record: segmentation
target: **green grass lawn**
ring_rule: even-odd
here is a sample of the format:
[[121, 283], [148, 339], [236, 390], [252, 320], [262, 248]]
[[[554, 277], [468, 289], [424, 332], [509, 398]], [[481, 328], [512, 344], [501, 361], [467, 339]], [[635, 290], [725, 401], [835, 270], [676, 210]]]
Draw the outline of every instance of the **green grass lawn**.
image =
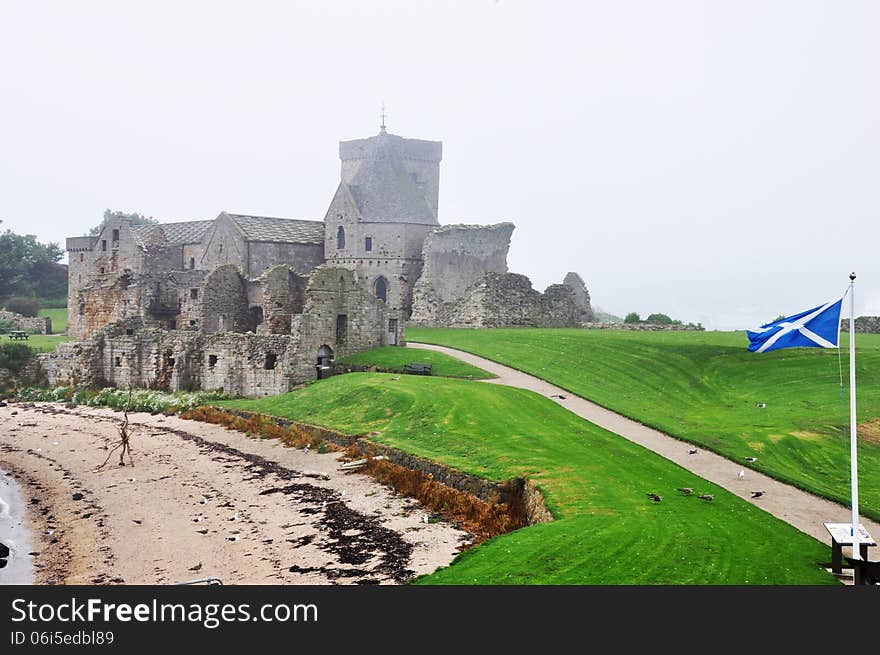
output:
[[373, 366], [386, 371], [401, 371], [410, 363], [418, 362], [432, 365], [432, 375], [446, 377], [485, 379], [496, 377], [494, 375], [442, 353], [389, 346], [362, 352], [341, 359], [339, 363], [360, 366]]
[[70, 341], [74, 338], [63, 335], [30, 335], [27, 341], [12, 340], [6, 335], [0, 335], [3, 343], [19, 343], [27, 345], [33, 350], [37, 352], [49, 352], [55, 349], [58, 344], [65, 341]]
[[40, 311], [38, 316], [48, 316], [51, 320], [53, 333], [58, 334], [64, 334], [66, 330], [68, 314], [67, 308], [47, 308]]
[[[535, 375], [606, 407], [675, 436], [703, 446], [740, 462], [750, 455], [758, 458], [752, 467], [811, 492], [848, 505], [849, 501], [849, 461], [848, 398], [840, 396], [840, 372], [837, 352], [819, 349], [785, 349], [763, 354], [749, 353], [745, 333], [705, 332], [641, 332], [565, 329], [517, 329], [471, 330], [407, 328], [407, 339], [413, 341], [441, 344], [471, 352]], [[857, 347], [858, 419], [866, 424], [880, 417], [880, 335], [858, 335]], [[860, 476], [860, 508], [862, 513], [880, 521], [880, 422], [860, 430], [859, 458]], [[843, 379], [848, 389], [848, 342], [846, 334], [841, 336]]]
[[[830, 557], [829, 548], [761, 510], [655, 454], [587, 422], [533, 392], [472, 381], [430, 377], [353, 373], [314, 383], [301, 390], [275, 397], [217, 403], [330, 427], [351, 434], [374, 432], [372, 439], [498, 482], [517, 476], [529, 477], [541, 487], [556, 520], [498, 537], [459, 556], [452, 565], [418, 581], [423, 584], [835, 584], [835, 580], [818, 565]], [[677, 493], [678, 486], [716, 494], [712, 504]], [[645, 494], [655, 492], [665, 497], [661, 504], [652, 503]]]

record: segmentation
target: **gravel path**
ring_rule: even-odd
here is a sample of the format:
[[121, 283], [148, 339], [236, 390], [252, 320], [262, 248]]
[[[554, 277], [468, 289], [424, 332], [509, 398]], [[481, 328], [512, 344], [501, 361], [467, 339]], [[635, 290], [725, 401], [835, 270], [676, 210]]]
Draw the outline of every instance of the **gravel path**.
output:
[[[483, 381], [492, 384], [499, 384], [526, 389], [551, 399], [559, 405], [592, 423], [642, 446], [737, 495], [818, 540], [830, 544], [830, 538], [822, 522], [850, 522], [850, 510], [846, 507], [803, 491], [753, 470], [744, 465], [665, 434], [602, 407], [531, 375], [478, 356], [447, 347], [409, 342], [408, 347], [441, 352], [497, 375], [497, 378]], [[861, 522], [875, 540], [880, 538], [880, 523], [862, 517]], [[751, 493], [757, 490], [766, 492], [760, 499], [751, 499]], [[877, 547], [869, 550], [869, 559], [877, 559]], [[688, 451], [697, 448], [699, 453], [691, 456]], [[739, 471], [746, 471], [743, 480], [738, 477]], [[846, 555], [850, 549], [844, 548]]]

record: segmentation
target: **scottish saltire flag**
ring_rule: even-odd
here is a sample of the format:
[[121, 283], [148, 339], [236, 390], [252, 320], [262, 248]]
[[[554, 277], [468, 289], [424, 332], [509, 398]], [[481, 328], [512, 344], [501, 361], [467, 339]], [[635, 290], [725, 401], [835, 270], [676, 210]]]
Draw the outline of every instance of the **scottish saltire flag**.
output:
[[821, 306], [766, 324], [753, 331], [746, 331], [750, 342], [748, 350], [754, 352], [766, 352], [782, 348], [799, 347], [812, 347], [835, 348], [839, 345], [840, 317], [843, 298], [838, 298]]

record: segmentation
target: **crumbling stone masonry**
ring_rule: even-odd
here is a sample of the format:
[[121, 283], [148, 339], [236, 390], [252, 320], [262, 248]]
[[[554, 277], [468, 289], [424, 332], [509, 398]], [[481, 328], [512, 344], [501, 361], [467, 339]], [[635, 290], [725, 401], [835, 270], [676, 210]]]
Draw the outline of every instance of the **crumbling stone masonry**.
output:
[[[578, 305], [574, 290], [567, 284], [550, 285], [543, 294], [533, 289], [530, 280], [525, 276], [513, 273], [486, 273], [464, 292], [461, 298], [450, 302], [434, 302], [427, 306], [417, 305], [419, 312], [414, 315], [413, 323], [430, 326], [473, 328], [528, 327], [576, 327], [581, 325], [582, 318], [586, 313]], [[417, 296], [420, 303], [430, 297], [426, 294]], [[427, 320], [415, 321], [416, 317], [428, 317]]]
[[478, 327], [575, 325], [592, 317], [588, 292], [579, 276], [570, 273], [565, 282], [538, 293], [525, 276], [508, 273], [507, 255], [514, 226], [510, 222], [487, 226], [439, 224], [439, 165], [442, 158], [442, 143], [389, 135], [383, 127], [375, 137], [339, 143], [340, 182], [322, 222], [221, 212], [215, 219], [137, 226], [122, 218], [108, 221], [97, 236], [69, 237], [68, 333], [79, 339], [42, 358], [51, 384], [145, 386], [169, 389], [222, 389], [229, 394], [255, 396], [281, 393], [328, 370], [335, 357], [383, 345], [404, 345], [404, 322], [411, 317], [418, 324]]
[[[108, 325], [84, 341], [63, 343], [54, 352], [42, 355], [42, 364], [52, 385], [142, 387], [172, 390], [220, 390], [231, 395], [256, 397], [287, 392], [296, 384], [315, 379], [320, 351], [338, 357], [362, 350], [402, 342], [402, 321], [385, 304], [371, 295], [352, 270], [326, 266], [317, 268], [309, 278], [300, 306], [289, 305], [289, 328], [279, 333], [237, 331], [252, 314], [244, 300], [247, 281], [225, 264], [208, 277], [216, 280], [218, 293], [206, 296], [205, 305], [210, 307], [207, 329], [168, 329], [146, 325], [141, 317], [133, 316]], [[219, 288], [228, 289], [225, 304]], [[287, 279], [299, 285], [299, 276]], [[273, 271], [273, 277], [280, 277], [281, 271]]]
[[27, 317], [15, 312], [0, 310], [0, 321], [5, 322], [11, 322], [12, 329], [25, 331], [37, 334], [52, 334], [51, 319], [47, 317]]

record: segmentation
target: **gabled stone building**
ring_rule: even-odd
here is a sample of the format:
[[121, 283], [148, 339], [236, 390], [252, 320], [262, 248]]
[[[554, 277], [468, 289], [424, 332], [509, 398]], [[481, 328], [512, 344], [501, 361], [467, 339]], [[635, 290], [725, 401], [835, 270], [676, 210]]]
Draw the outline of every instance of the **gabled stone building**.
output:
[[101, 384], [214, 389], [249, 396], [276, 394], [322, 373], [333, 358], [382, 345], [404, 345], [404, 323], [411, 318], [425, 325], [574, 325], [585, 318], [584, 297], [589, 311], [589, 297], [583, 285], [554, 285], [543, 294], [533, 290], [527, 278], [508, 273], [506, 262], [513, 226], [510, 222], [490, 226], [454, 225], [441, 227], [438, 220], [441, 142], [407, 139], [387, 133], [384, 124], [376, 137], [340, 142], [341, 179], [323, 221], [267, 217], [221, 212], [215, 219], [135, 226], [123, 219], [107, 221], [99, 235], [69, 238], [69, 333], [81, 341], [64, 344], [43, 359], [52, 384]]

